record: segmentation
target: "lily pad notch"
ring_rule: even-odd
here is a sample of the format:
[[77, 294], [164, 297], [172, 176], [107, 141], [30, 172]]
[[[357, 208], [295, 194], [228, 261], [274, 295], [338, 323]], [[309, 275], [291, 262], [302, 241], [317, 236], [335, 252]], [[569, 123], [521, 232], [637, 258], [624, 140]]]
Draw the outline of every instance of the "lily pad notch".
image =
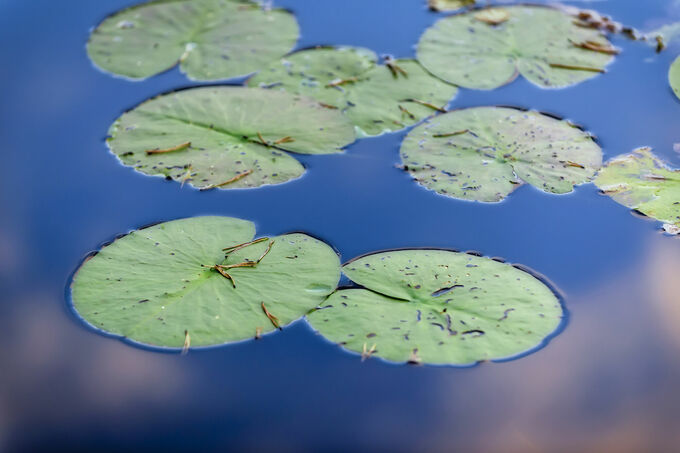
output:
[[369, 49], [354, 47], [316, 47], [297, 51], [280, 59], [248, 80], [249, 86], [281, 90], [314, 98], [327, 108], [336, 109], [344, 113], [356, 128], [359, 136], [374, 136], [403, 129], [439, 112], [444, 112], [448, 103], [457, 95], [457, 88], [432, 76], [417, 61], [410, 59], [396, 59], [387, 55], [382, 57], [382, 64], [378, 63], [378, 56]]
[[251, 0], [156, 0], [142, 3], [119, 11], [105, 19], [92, 31], [87, 46], [87, 52], [92, 62], [99, 68], [109, 73], [135, 80], [144, 79], [168, 70], [176, 66], [192, 80], [208, 81], [245, 76], [264, 67], [272, 61], [292, 50], [299, 36], [299, 27], [293, 14], [283, 9], [268, 9]]
[[636, 149], [633, 153], [617, 157], [609, 161], [599, 174], [595, 183], [602, 192], [618, 203], [632, 209], [641, 214], [663, 223], [663, 231], [674, 236], [680, 234], [680, 169], [671, 168], [668, 164], [656, 156], [649, 147]]
[[354, 128], [342, 113], [324, 108], [313, 99], [278, 91], [232, 86], [214, 86], [191, 88], [162, 95], [147, 101], [125, 113], [110, 127], [107, 145], [123, 164], [147, 175], [160, 176], [201, 189], [215, 189], [251, 188], [269, 184], [280, 184], [299, 177], [305, 172], [304, 167], [290, 154], [329, 154], [342, 152], [342, 148], [356, 140]]
[[499, 202], [523, 184], [529, 184], [545, 192], [559, 194], [573, 191], [575, 185], [590, 182], [602, 164], [602, 151], [593, 136], [572, 123], [540, 112], [507, 107], [490, 106], [455, 110], [429, 119], [409, 132], [402, 143], [400, 152], [403, 168], [421, 185], [448, 197], [483, 202]]
[[502, 7], [497, 6], [469, 11], [442, 18], [424, 32], [417, 46], [417, 58], [428, 71], [441, 79], [465, 88], [491, 90], [511, 82], [520, 74], [532, 83], [543, 88], [562, 88], [582, 82], [604, 72], [619, 52], [600, 31], [586, 26], [580, 26], [573, 16], [555, 7], [540, 5], [518, 5]]
[[335, 290], [340, 276], [340, 265], [337, 253], [322, 241], [301, 233], [255, 238], [255, 227], [250, 221], [226, 217], [196, 217], [161, 223], [119, 237], [85, 260], [74, 275], [70, 289], [72, 307], [83, 321], [98, 331], [120, 338], [133, 344], [154, 348], [177, 350], [226, 344], [256, 338], [279, 329], [302, 317]]
[[341, 270], [359, 287], [338, 290], [329, 297], [319, 309], [307, 315], [308, 321], [321, 335], [345, 348], [366, 358], [375, 356], [390, 362], [467, 366], [483, 361], [505, 361], [522, 357], [543, 347], [566, 326], [567, 314], [562, 298], [552, 285], [526, 268], [473, 254], [437, 249], [403, 249], [364, 255], [345, 264]]

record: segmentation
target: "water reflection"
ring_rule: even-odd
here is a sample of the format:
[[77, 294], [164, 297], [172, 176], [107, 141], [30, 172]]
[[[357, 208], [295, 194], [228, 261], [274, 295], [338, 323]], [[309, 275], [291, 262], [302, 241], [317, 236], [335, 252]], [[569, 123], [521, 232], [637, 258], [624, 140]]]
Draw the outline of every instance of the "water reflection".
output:
[[[680, 340], [680, 280], [676, 277], [680, 264], [680, 240], [659, 235], [650, 238], [643, 260], [624, 269], [614, 278], [590, 292], [569, 297], [571, 320], [569, 327], [545, 349], [519, 361], [506, 364], [502, 370], [492, 366], [482, 366], [473, 374], [462, 376], [441, 375], [439, 393], [442, 397], [442, 425], [432, 430], [438, 434], [430, 445], [436, 449], [442, 449], [462, 433], [468, 433], [469, 451], [565, 451], [621, 452], [630, 451], [674, 451], [680, 443], [680, 433], [676, 428], [680, 410], [680, 393], [676, 391], [680, 368], [677, 357]], [[455, 425], [455, 435], [443, 434], [451, 425]]]
[[[680, 418], [677, 316], [680, 240], [656, 235], [657, 224], [632, 217], [625, 208], [598, 194], [594, 186], [579, 187], [573, 194], [557, 197], [524, 187], [502, 204], [487, 207], [430, 194], [394, 168], [403, 133], [359, 141], [343, 155], [303, 158], [309, 170], [305, 177], [281, 186], [226, 194], [201, 193], [140, 175], [117, 164], [102, 142], [108, 126], [123, 110], [159, 93], [191, 84], [176, 70], [142, 83], [130, 83], [93, 70], [84, 51], [89, 28], [109, 13], [139, 0], [87, 1], [31, 0], [0, 3], [0, 41], [13, 43], [0, 49], [11, 70], [1, 71], [0, 140], [5, 171], [0, 179], [0, 339], [0, 436], [8, 450], [112, 450], [173, 451], [265, 449], [297, 451], [327, 446], [400, 450], [537, 451], [673, 451], [680, 442], [675, 425]], [[571, 318], [569, 326], [548, 347], [520, 360], [468, 369], [390, 366], [376, 361], [360, 362], [297, 323], [273, 337], [182, 357], [146, 352], [81, 328], [64, 310], [64, 283], [83, 255], [105, 239], [146, 223], [211, 213], [254, 219], [263, 235], [303, 229], [335, 246], [346, 259], [372, 251], [400, 247], [434, 247], [472, 249], [524, 264], [546, 275], [564, 291]], [[539, 90], [520, 80], [490, 93], [463, 89], [452, 105], [456, 108], [501, 104], [528, 107], [570, 118], [598, 135], [607, 159], [647, 144], [675, 167], [680, 163], [671, 145], [680, 140], [675, 122], [680, 105], [667, 86], [667, 70], [679, 47], [655, 55], [648, 46], [617, 37], [616, 45], [625, 49], [607, 74], [568, 90]], [[279, 0], [275, 4], [294, 9], [304, 32], [299, 47], [328, 43], [362, 46], [403, 57], [411, 55], [421, 33], [437, 19], [420, 0]], [[647, 30], [680, 17], [678, 2], [610, 0], [591, 4], [623, 23]]]
[[[122, 430], [143, 422], [154, 406], [162, 405], [169, 397], [181, 402], [186, 380], [185, 369], [159, 356], [134, 349], [119, 342], [91, 334], [66, 318], [62, 301], [42, 292], [34, 291], [9, 300], [3, 314], [2, 346], [0, 352], [0, 449], [9, 444], [15, 447], [28, 441], [40, 443], [42, 434], [67, 433], [80, 423], [96, 420], [115, 423]], [[26, 428], [42, 426], [44, 431], [35, 434]]]

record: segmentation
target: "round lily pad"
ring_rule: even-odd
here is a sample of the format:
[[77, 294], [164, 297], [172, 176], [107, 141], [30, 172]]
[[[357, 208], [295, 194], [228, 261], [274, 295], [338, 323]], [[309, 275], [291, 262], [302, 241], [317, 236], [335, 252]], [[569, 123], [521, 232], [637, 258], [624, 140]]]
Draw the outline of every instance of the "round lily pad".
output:
[[252, 241], [256, 229], [251, 222], [227, 217], [195, 217], [167, 222], [129, 233], [104, 247], [94, 256], [84, 262], [76, 274], [71, 287], [73, 306], [87, 322], [98, 329], [142, 344], [173, 348], [215, 345], [252, 338], [286, 325], [302, 316], [325, 299], [336, 287], [341, 272], [337, 254], [325, 243], [303, 234], [289, 234]]
[[510, 83], [519, 73], [536, 85], [547, 88], [561, 88], [581, 82], [605, 71], [605, 67], [612, 61], [617, 51], [598, 30], [576, 26], [573, 17], [558, 9], [540, 6], [509, 6], [477, 10], [443, 18], [425, 31], [418, 44], [417, 56], [422, 65], [434, 75], [454, 84], [468, 88], [488, 90]]
[[167, 70], [179, 64], [181, 70], [190, 78], [196, 80], [209, 80], [224, 79], [247, 75], [266, 66], [272, 61], [289, 52], [296, 43], [299, 33], [297, 22], [292, 14], [280, 9], [266, 10], [255, 2], [244, 0], [160, 0], [140, 4], [120, 11], [107, 18], [93, 30], [86, 48], [91, 60], [104, 71], [134, 79], [143, 79]]
[[326, 338], [364, 356], [374, 355], [390, 361], [464, 365], [486, 360], [509, 358], [536, 348], [559, 326], [564, 313], [560, 301], [549, 287], [532, 275], [513, 266], [487, 258], [443, 250], [401, 250], [368, 255], [344, 265], [343, 272], [353, 281], [366, 289], [343, 289], [332, 294], [321, 308], [307, 315], [309, 322]]
[[323, 154], [340, 152], [342, 147], [355, 140], [355, 129], [340, 112], [324, 108], [311, 99], [283, 92], [252, 88], [223, 86], [194, 88], [160, 96], [143, 103], [120, 117], [110, 128], [108, 145], [124, 164], [148, 175], [158, 175], [200, 188], [232, 189], [282, 183], [304, 174], [304, 167], [286, 151], [303, 154]]
[[512, 108], [490, 107], [479, 107], [458, 110], [434, 117], [410, 132], [401, 145], [401, 156], [404, 167], [420, 184], [441, 194], [455, 198], [488, 202], [500, 201], [523, 183], [528, 183], [546, 192], [562, 194], [573, 191], [574, 185], [590, 181], [600, 167], [602, 160], [601, 149], [590, 135], [567, 121], [561, 120], [533, 111], [524, 111]]
[[376, 54], [367, 49], [347, 47], [322, 47], [299, 51], [287, 56], [254, 76], [248, 81], [248, 85], [282, 90], [315, 98], [327, 108], [342, 110], [356, 127], [360, 136], [372, 136], [399, 130], [416, 123], [444, 109], [457, 92], [457, 88], [430, 75], [415, 60], [386, 58], [383, 64], [378, 64]]
[[670, 68], [669, 75], [669, 82], [672, 89], [676, 96], [680, 99], [680, 57], [678, 57], [672, 64]]
[[664, 223], [664, 229], [671, 234], [680, 234], [680, 169], [672, 169], [663, 161], [653, 154], [650, 148], [640, 148], [630, 154], [618, 157], [608, 162], [600, 172], [595, 183], [604, 193], [623, 205]]

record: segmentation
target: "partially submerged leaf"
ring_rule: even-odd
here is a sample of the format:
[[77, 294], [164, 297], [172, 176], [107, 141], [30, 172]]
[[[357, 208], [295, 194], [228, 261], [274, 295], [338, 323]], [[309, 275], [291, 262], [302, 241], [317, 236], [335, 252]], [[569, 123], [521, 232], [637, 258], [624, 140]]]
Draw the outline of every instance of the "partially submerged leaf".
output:
[[650, 217], [665, 223], [664, 229], [671, 234], [680, 234], [680, 169], [672, 169], [664, 162], [653, 154], [650, 148], [641, 148], [628, 155], [621, 156], [609, 161], [599, 174], [595, 183], [604, 193], [623, 205], [636, 210]]
[[87, 48], [89, 56], [96, 65], [105, 71], [135, 79], [146, 78], [169, 69], [179, 64], [181, 69], [190, 78], [196, 80], [215, 80], [247, 75], [262, 68], [292, 49], [299, 35], [298, 25], [292, 13], [279, 9], [265, 10], [254, 2], [246, 0], [159, 0], [140, 4], [120, 11], [104, 20], [92, 33]]
[[563, 312], [560, 302], [552, 290], [534, 276], [510, 265], [482, 257], [441, 250], [402, 250], [372, 254], [343, 265], [343, 272], [353, 281], [367, 289], [346, 289], [335, 292], [324, 303], [322, 308], [308, 315], [308, 320], [322, 335], [352, 351], [381, 357], [389, 361], [463, 365], [485, 360], [509, 358], [538, 347], [560, 324]]
[[287, 56], [256, 75], [249, 80], [248, 85], [287, 91], [312, 97], [316, 99], [328, 108], [342, 110], [358, 130], [360, 135], [371, 136], [399, 130], [416, 123], [444, 108], [457, 91], [456, 87], [441, 81], [429, 74], [414, 60], [394, 60], [387, 58], [384, 64], [378, 65], [376, 56], [372, 51], [360, 48], [343, 47], [335, 48], [324, 47], [299, 51]]
[[[340, 266], [337, 254], [326, 244], [303, 234], [289, 234], [252, 242], [255, 231], [252, 222], [226, 217], [197, 217], [163, 223], [130, 233], [117, 239], [83, 264], [76, 274], [72, 286], [72, 300], [75, 309], [87, 322], [98, 329], [147, 345], [175, 348], [183, 348], [221, 344], [252, 338], [264, 332], [270, 332], [299, 318], [326, 298], [336, 287], [340, 274]], [[223, 265], [221, 273], [214, 265]]]
[[121, 116], [111, 127], [108, 145], [124, 164], [148, 175], [159, 175], [201, 188], [217, 187], [223, 189], [261, 186], [265, 184], [278, 184], [300, 176], [304, 171], [302, 164], [282, 150], [304, 154], [335, 153], [355, 139], [355, 132], [348, 120], [339, 112], [321, 107], [314, 100], [283, 92], [240, 87], [200, 87], [163, 95], [147, 101]]
[[671, 87], [678, 98], [680, 98], [680, 57], [677, 57], [672, 64], [669, 71], [669, 82]]
[[431, 10], [436, 11], [452, 11], [460, 9], [466, 7], [471, 6], [475, 4], [475, 0], [428, 0], [428, 5]]
[[600, 148], [588, 134], [566, 121], [556, 119], [537, 112], [497, 107], [478, 107], [454, 111], [434, 117], [410, 132], [401, 145], [401, 156], [404, 167], [419, 183], [430, 189], [450, 197], [487, 202], [500, 201], [523, 183], [528, 183], [546, 192], [558, 194], [572, 192], [574, 185], [589, 181], [601, 166], [602, 156]]
[[614, 50], [610, 43], [598, 30], [576, 26], [573, 17], [560, 10], [548, 7], [530, 6], [493, 7], [493, 18], [487, 9], [473, 11], [444, 18], [425, 31], [419, 42], [417, 52], [418, 59], [425, 68], [437, 77], [460, 86], [476, 89], [493, 89], [511, 82], [520, 74], [536, 85], [547, 88], [561, 88], [584, 81], [605, 70], [606, 66], [613, 60], [613, 56], [602, 51], [585, 48], [584, 44], [591, 43], [599, 49]]

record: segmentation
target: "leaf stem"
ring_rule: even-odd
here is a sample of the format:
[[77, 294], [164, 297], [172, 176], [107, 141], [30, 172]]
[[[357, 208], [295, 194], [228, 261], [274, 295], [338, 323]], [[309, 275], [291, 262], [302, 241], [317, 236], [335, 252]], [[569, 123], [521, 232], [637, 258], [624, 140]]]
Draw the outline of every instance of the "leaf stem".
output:
[[222, 249], [222, 250], [227, 252], [227, 254], [232, 253], [243, 248], [269, 239], [268, 237], [263, 237], [252, 241], [243, 243], [228, 247]]
[[273, 240], [268, 243], [268, 247], [267, 248], [264, 252], [258, 259], [256, 262], [256, 264], [260, 263], [267, 254], [268, 254], [272, 247], [275, 241]]
[[404, 102], [411, 102], [419, 104], [440, 112], [445, 113], [447, 112], [446, 109], [437, 106], [429, 102], [428, 102], [413, 98], [408, 98], [410, 99], [405, 99]]
[[219, 265], [215, 265], [210, 268], [215, 270], [223, 276], [231, 281], [233, 288], [236, 288], [235, 282], [232, 276], [227, 273], [228, 272], [223, 271], [221, 267]]
[[[261, 262], [271, 249], [275, 241], [271, 240], [268, 244], [267, 248], [259, 258], [255, 261], [244, 261], [240, 263], [225, 265], [217, 264], [210, 267], [210, 268], [215, 270], [223, 276], [231, 281], [234, 288], [236, 288], [235, 279], [226, 271], [234, 268], [255, 267]], [[227, 256], [236, 251], [246, 247], [269, 239], [265, 237], [250, 242], [237, 245], [223, 249], [226, 253]]]
[[325, 87], [329, 88], [333, 87], [337, 87], [346, 84], [350, 83], [354, 83], [358, 81], [358, 77], [350, 77], [346, 79], [336, 79], [327, 84]]
[[399, 109], [404, 113], [408, 115], [412, 120], [414, 120], [416, 119], [415, 115], [414, 115], [405, 108], [403, 106], [399, 105], [398, 104]]
[[620, 52], [620, 50], [613, 47], [605, 46], [599, 43], [594, 41], [576, 42], [572, 40], [569, 40], [573, 46], [583, 49], [601, 53], [609, 55], [618, 55]]
[[290, 143], [296, 141], [290, 136], [286, 136], [278, 139], [273, 142], [266, 141], [260, 132], [256, 132], [258, 140], [248, 139], [248, 141], [268, 147], [272, 147], [284, 143]]
[[189, 148], [191, 146], [191, 142], [186, 142], [170, 148], [164, 149], [158, 149], [158, 148], [150, 150], [146, 150], [145, 153], [148, 155], [150, 155], [168, 153], [172, 152], [179, 151]]
[[470, 130], [468, 129], [458, 131], [449, 133], [437, 134], [433, 134], [433, 136], [431, 137], [437, 138], [441, 138], [455, 136], [465, 134], [470, 132]]
[[265, 302], [261, 302], [261, 307], [263, 311], [269, 320], [271, 321], [275, 328], [278, 328], [279, 330], [283, 330], [280, 326], [279, 320], [276, 316], [269, 312], [264, 303]]
[[185, 337], [183, 346], [181, 354], [185, 355], [187, 354], [190, 347], [191, 341], [191, 339], [188, 330], [185, 330], [184, 333], [185, 333]]
[[549, 63], [549, 66], [555, 68], [577, 70], [595, 72], [601, 73], [605, 73], [605, 70], [600, 68], [595, 68], [586, 66], [574, 65], [558, 63]]
[[399, 75], [402, 75], [406, 78], [408, 78], [408, 73], [402, 68], [396, 64], [395, 60], [391, 57], [388, 56], [384, 58], [385, 64], [392, 74], [394, 78], [398, 78]]
[[193, 169], [191, 164], [189, 164], [187, 168], [187, 170], [182, 178], [181, 183], [181, 188], [184, 186], [185, 182], [191, 178], [191, 173]]
[[586, 168], [582, 165], [575, 162], [570, 161], [566, 161], [565, 164], [566, 166], [579, 168], [584, 169]]
[[365, 342], [363, 345], [363, 350], [361, 356], [361, 360], [363, 361], [366, 359], [371, 357], [372, 355], [376, 350], [376, 344], [373, 344], [370, 349], [367, 349], [367, 345]]
[[277, 145], [283, 143], [288, 143], [296, 141], [291, 137], [289, 136], [285, 136], [273, 142], [274, 145]]
[[250, 169], [238, 174], [226, 181], [218, 184], [214, 184], [201, 189], [202, 190], [207, 190], [224, 186], [230, 184], [239, 180], [247, 176], [252, 173], [253, 173], [253, 169]]

